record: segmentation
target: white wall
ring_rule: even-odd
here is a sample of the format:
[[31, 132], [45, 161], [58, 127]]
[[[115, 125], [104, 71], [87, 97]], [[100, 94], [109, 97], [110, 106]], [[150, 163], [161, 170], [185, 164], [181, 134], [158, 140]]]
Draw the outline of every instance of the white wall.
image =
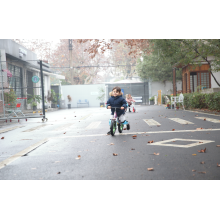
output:
[[[211, 77], [211, 88], [219, 88], [219, 87], [212, 76]], [[220, 83], [220, 72], [217, 72], [213, 73], [213, 74], [218, 82]]]
[[[77, 107], [77, 102], [80, 98], [82, 102], [82, 100], [87, 99], [89, 102], [89, 106], [92, 107], [99, 107], [100, 105], [100, 100], [97, 100], [98, 93], [99, 91], [99, 87], [103, 87], [105, 92], [105, 84], [96, 84], [92, 85], [62, 85], [61, 88], [63, 93], [63, 97], [65, 101], [66, 107], [67, 109], [67, 105], [70, 104], [71, 104], [71, 107]], [[67, 96], [70, 95], [72, 99], [73, 100], [69, 103]], [[87, 107], [87, 105], [81, 105], [81, 107]], [[80, 108], [80, 105], [79, 106]]]
[[[173, 93], [173, 83], [171, 81], [167, 81], [164, 83], [160, 82], [156, 81], [158, 82], [151, 82], [151, 86], [150, 84], [149, 89], [152, 91], [149, 91], [150, 97], [151, 97], [158, 94], [158, 90], [162, 90], [162, 94], [165, 95], [169, 95]], [[182, 81], [176, 81], [177, 89], [178, 90], [182, 90]]]

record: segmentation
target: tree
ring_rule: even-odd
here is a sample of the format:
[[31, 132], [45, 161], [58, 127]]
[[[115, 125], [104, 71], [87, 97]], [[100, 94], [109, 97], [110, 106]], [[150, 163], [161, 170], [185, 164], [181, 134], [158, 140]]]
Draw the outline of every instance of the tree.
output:
[[[106, 59], [104, 55], [99, 53], [92, 59], [87, 52], [85, 52], [86, 48], [90, 48], [90, 41], [87, 41], [83, 43], [78, 40], [72, 40], [72, 60], [70, 63], [70, 57], [69, 44], [68, 40], [63, 39], [65, 40], [60, 40], [60, 43], [56, 49], [51, 56], [51, 68], [55, 70], [59, 70], [64, 76], [65, 74], [66, 81], [67, 83], [76, 84], [89, 84], [93, 82], [96, 78], [98, 76], [98, 72], [102, 70], [103, 69], [99, 68], [105, 60]], [[75, 68], [71, 69], [70, 68], [70, 64]], [[98, 66], [96, 67], [91, 67], [93, 66]], [[90, 68], [87, 67], [90, 66]]]
[[[149, 79], [153, 81], [162, 81], [164, 84], [166, 80], [167, 81], [172, 81], [173, 77], [172, 69], [172, 65], [168, 62], [162, 61], [159, 57], [155, 51], [149, 55], [147, 55], [143, 56], [143, 60], [139, 59], [137, 63], [137, 68], [136, 68], [139, 75], [143, 80], [149, 80]], [[179, 69], [176, 73], [176, 79], [179, 80], [177, 79], [181, 80], [181, 72]]]
[[[220, 45], [220, 40], [215, 40], [209, 39], [211, 40], [197, 39], [158, 39], [156, 40], [151, 40], [150, 42], [152, 46], [152, 51], [157, 52], [160, 60], [168, 62], [173, 66], [181, 65], [182, 66], [190, 64], [194, 66], [201, 65], [201, 62], [207, 62], [211, 67], [210, 72], [216, 83], [220, 86], [219, 82], [216, 79], [212, 72], [220, 70], [220, 51], [219, 53]], [[210, 60], [210, 56], [213, 56], [214, 59]]]

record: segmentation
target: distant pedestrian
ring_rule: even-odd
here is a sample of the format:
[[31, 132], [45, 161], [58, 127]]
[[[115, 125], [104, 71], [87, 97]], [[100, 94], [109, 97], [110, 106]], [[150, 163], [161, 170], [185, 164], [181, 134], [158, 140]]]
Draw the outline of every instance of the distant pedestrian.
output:
[[135, 99], [134, 101], [131, 95], [132, 94], [126, 94], [126, 100], [128, 104], [129, 110], [129, 112], [131, 112], [130, 107], [132, 104], [132, 102], [135, 102]]

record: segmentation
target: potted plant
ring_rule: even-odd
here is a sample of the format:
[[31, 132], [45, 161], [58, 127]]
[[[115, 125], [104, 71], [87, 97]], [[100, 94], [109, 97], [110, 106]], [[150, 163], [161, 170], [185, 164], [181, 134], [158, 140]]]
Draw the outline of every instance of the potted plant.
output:
[[99, 93], [97, 99], [100, 100], [100, 107], [104, 107], [105, 106], [104, 101], [105, 95], [105, 91], [103, 87], [99, 87]]
[[150, 101], [150, 105], [154, 105], [154, 96], [153, 96], [149, 99]]
[[57, 97], [55, 92], [52, 88], [51, 90], [51, 99], [52, 105], [51, 103], [51, 108], [56, 108], [57, 104]]
[[33, 110], [34, 112], [37, 108], [37, 103], [40, 103], [41, 99], [42, 99], [40, 95], [34, 95], [34, 91], [33, 90], [33, 95], [29, 94], [27, 94], [28, 97], [27, 102], [29, 105], [30, 103], [33, 108]]
[[72, 99], [70, 95], [67, 96], [69, 102], [68, 107], [68, 109], [71, 109], [71, 104], [69, 103], [73, 100]]
[[15, 107], [16, 105], [17, 96], [16, 95], [13, 89], [9, 89], [11, 90], [7, 93], [4, 93], [4, 99], [5, 103], [12, 105], [11, 106], [11, 107]]
[[169, 101], [167, 104], [167, 108], [170, 109], [171, 109], [171, 103]]

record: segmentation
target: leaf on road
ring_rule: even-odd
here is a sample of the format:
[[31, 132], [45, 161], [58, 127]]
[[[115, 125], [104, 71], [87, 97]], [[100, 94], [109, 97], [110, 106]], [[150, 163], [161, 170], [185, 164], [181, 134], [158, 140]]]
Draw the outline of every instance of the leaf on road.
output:
[[128, 141], [124, 141], [122, 142], [126, 142]]
[[133, 147], [131, 150], [135, 150]]
[[150, 171], [153, 171], [155, 169], [151, 168], [147, 168], [149, 172]]
[[160, 125], [157, 125], [157, 127], [160, 127]]
[[159, 155], [159, 153], [154, 153], [154, 155]]
[[81, 159], [81, 155], [77, 155], [79, 156], [75, 159]]
[[123, 128], [123, 130], [127, 130], [127, 128]]
[[220, 167], [220, 164], [217, 163], [217, 167]]
[[172, 131], [175, 131], [175, 129], [172, 129]]
[[196, 170], [192, 170], [192, 172], [196, 172]]
[[61, 174], [61, 172], [56, 173], [59, 174]]
[[196, 156], [198, 154], [193, 154], [191, 155]]
[[196, 128], [196, 130], [202, 130], [204, 128]]
[[201, 149], [201, 150], [197, 152], [201, 153], [205, 153], [206, 152], [206, 148], [205, 149]]
[[204, 121], [206, 121], [206, 118], [204, 118]]
[[0, 138], [3, 139], [4, 139], [4, 137]]
[[110, 145], [114, 145], [114, 143], [110, 143]]
[[203, 174], [207, 173], [204, 171], [202, 171], [197, 173]]
[[65, 133], [67, 132], [63, 133], [63, 134], [67, 134]]
[[198, 143], [202, 143], [204, 142], [200, 142]]
[[113, 156], [118, 156], [118, 154], [114, 153], [113, 152]]
[[218, 147], [220, 147], [220, 145], [215, 146]]
[[199, 163], [201, 164], [205, 164], [205, 162], [203, 161], [201, 162]]
[[199, 115], [194, 115], [197, 116]]
[[151, 140], [153, 141], [148, 141], [148, 143], [153, 143], [155, 141]]
[[147, 135], [145, 136], [149, 136], [151, 135]]
[[133, 135], [132, 137], [137, 137], [137, 135]]

